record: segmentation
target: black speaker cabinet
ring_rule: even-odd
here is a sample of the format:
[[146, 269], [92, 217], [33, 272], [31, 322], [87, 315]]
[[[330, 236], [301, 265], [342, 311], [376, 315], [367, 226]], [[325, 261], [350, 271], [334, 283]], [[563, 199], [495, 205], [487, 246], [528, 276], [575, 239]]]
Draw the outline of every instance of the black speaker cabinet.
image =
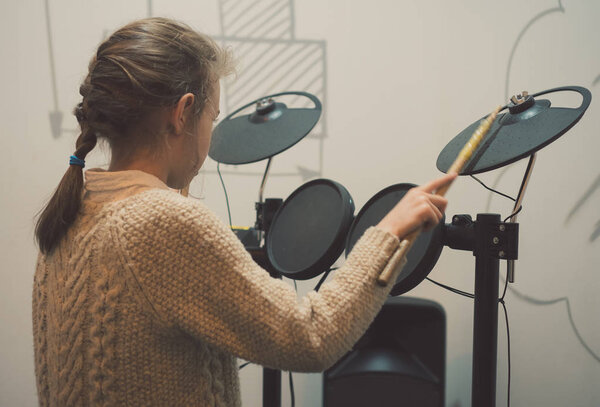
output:
[[444, 310], [438, 303], [423, 299], [404, 297], [390, 297], [379, 314], [364, 335], [349, 353], [323, 374], [323, 407], [444, 407], [445, 375], [446, 322]]

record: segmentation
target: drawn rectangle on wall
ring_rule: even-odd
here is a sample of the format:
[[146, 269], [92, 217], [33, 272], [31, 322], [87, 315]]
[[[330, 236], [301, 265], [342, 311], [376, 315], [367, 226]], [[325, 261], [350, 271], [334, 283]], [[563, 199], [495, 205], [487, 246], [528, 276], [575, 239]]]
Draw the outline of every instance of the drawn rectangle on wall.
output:
[[[326, 45], [324, 41], [314, 40], [279, 39], [258, 39], [217, 37], [226, 46], [231, 47], [240, 64], [237, 76], [226, 80], [224, 86], [225, 110], [229, 113], [250, 102], [261, 97], [285, 91], [302, 91], [314, 94], [320, 99], [325, 109], [327, 103], [326, 96]], [[307, 99], [299, 97], [292, 97], [283, 101], [290, 107], [313, 107], [312, 103]], [[326, 138], [326, 126], [325, 113], [309, 137], [314, 138]]]
[[223, 36], [234, 38], [251, 38], [290, 39], [294, 37], [294, 29], [293, 0], [220, 0], [219, 4], [222, 32]]

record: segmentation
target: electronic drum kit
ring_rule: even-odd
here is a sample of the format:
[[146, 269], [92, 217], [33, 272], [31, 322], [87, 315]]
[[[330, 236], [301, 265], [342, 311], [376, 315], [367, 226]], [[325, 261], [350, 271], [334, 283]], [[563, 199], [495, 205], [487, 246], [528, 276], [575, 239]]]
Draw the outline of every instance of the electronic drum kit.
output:
[[[329, 270], [344, 251], [347, 255], [366, 229], [377, 224], [414, 185], [407, 183], [392, 185], [378, 192], [354, 215], [354, 203], [348, 190], [338, 183], [328, 179], [314, 179], [300, 186], [285, 200], [262, 200], [262, 194], [272, 158], [302, 140], [317, 125], [323, 106], [315, 96], [305, 92], [283, 92], [258, 99], [229, 114], [214, 130], [209, 156], [219, 163], [236, 165], [268, 160], [257, 209], [257, 224], [249, 231], [259, 236], [246, 246], [257, 261], [273, 275], [298, 280], [311, 279]], [[496, 336], [498, 288], [498, 259], [509, 260], [509, 266], [517, 258], [518, 228], [513, 215], [511, 222], [501, 222], [498, 215], [480, 214], [475, 222], [467, 215], [454, 215], [450, 224], [441, 221], [437, 226], [419, 235], [407, 255], [407, 263], [394, 283], [390, 295], [400, 295], [411, 290], [424, 280], [435, 265], [444, 246], [473, 251], [476, 257], [473, 398], [473, 405], [495, 405]], [[579, 121], [591, 102], [591, 93], [584, 87], [566, 86], [531, 94], [524, 92], [512, 97], [509, 103], [501, 107], [500, 112], [474, 153], [458, 175], [468, 175], [490, 171], [528, 157], [530, 161], [520, 190], [515, 212], [519, 209], [537, 151], [559, 138]], [[450, 141], [437, 157], [437, 169], [447, 172], [460, 151], [480, 124], [478, 119]], [[555, 107], [547, 97], [560, 92], [576, 92], [583, 98], [579, 107]], [[277, 99], [287, 95], [307, 98], [315, 105], [311, 108], [290, 108]], [[495, 242], [483, 248], [480, 242], [488, 237]], [[240, 113], [253, 105], [254, 111], [247, 114]], [[481, 277], [477, 274], [479, 269], [487, 274]], [[487, 354], [480, 362], [478, 353]], [[477, 376], [488, 376], [482, 382]], [[493, 277], [489, 283], [489, 267]]]

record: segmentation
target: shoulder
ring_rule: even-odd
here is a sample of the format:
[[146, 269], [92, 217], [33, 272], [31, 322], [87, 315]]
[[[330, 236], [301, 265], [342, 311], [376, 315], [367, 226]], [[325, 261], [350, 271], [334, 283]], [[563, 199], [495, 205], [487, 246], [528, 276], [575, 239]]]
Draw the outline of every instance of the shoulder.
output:
[[106, 208], [107, 224], [120, 238], [121, 242], [125, 242], [129, 245], [154, 242], [169, 245], [174, 243], [183, 244], [193, 242], [197, 245], [199, 237], [203, 241], [222, 238], [232, 233], [206, 205], [196, 200], [184, 197], [174, 191], [153, 189], [135, 195], [111, 204]]
[[220, 269], [222, 265], [228, 262], [239, 264], [250, 264], [252, 259], [234, 233], [211, 211], [202, 202], [181, 196], [175, 192], [162, 190], [152, 190], [133, 196], [114, 205], [107, 229], [110, 237], [104, 241], [112, 247], [106, 247], [105, 253], [117, 253], [124, 263], [136, 273], [154, 276], [157, 271], [172, 275], [188, 270], [196, 270], [210, 265], [213, 270]]
[[174, 224], [195, 222], [202, 218], [205, 222], [220, 222], [211, 210], [199, 201], [184, 197], [174, 191], [158, 189], [153, 189], [132, 196], [117, 202], [110, 204], [106, 209], [108, 217], [123, 221], [127, 223], [133, 223], [139, 225], [145, 225], [168, 226]]

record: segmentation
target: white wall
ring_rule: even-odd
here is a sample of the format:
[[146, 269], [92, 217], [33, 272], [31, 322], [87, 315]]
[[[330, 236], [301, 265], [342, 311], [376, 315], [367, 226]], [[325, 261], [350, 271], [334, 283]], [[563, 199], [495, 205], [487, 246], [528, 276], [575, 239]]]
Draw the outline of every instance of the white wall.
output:
[[[488, 2], [465, 0], [456, 2], [303, 0], [295, 2], [284, 39], [321, 41], [326, 52], [314, 62], [318, 81], [306, 86], [325, 100], [324, 121], [315, 135], [274, 159], [266, 195], [284, 198], [305, 181], [297, 166], [342, 183], [353, 195], [358, 210], [374, 193], [396, 182], [422, 183], [439, 174], [434, 165], [439, 152], [455, 134], [513, 94], [524, 89], [533, 92], [557, 86], [577, 84], [589, 88], [595, 95], [600, 87], [600, 60], [597, 24], [600, 19], [600, 2], [551, 0]], [[217, 0], [90, 1], [48, 0], [57, 93], [53, 93], [45, 3], [26, 0], [0, 3], [1, 79], [3, 95], [0, 106], [3, 127], [0, 143], [2, 167], [0, 305], [0, 406], [28, 406], [36, 404], [32, 354], [30, 294], [36, 251], [33, 241], [33, 218], [66, 169], [68, 157], [74, 149], [76, 122], [69, 112], [78, 101], [78, 86], [85, 74], [88, 60], [105, 34], [131, 20], [153, 14], [178, 18], [209, 34], [222, 36]], [[600, 327], [597, 316], [600, 305], [598, 269], [600, 265], [600, 173], [598, 164], [600, 113], [595, 99], [581, 122], [566, 135], [540, 152], [521, 215], [520, 253], [515, 284], [507, 294], [512, 344], [512, 400], [515, 405], [600, 406]], [[448, 316], [447, 406], [470, 406], [472, 302], [424, 282], [410, 294], [441, 302]], [[223, 168], [231, 202], [234, 224], [251, 225], [260, 176], [244, 174], [262, 172], [263, 164]], [[511, 206], [501, 198], [492, 197], [472, 180], [460, 179], [450, 191], [447, 215], [492, 211], [507, 215]], [[473, 255], [445, 249], [431, 277], [466, 290], [473, 290]], [[192, 194], [199, 196], [225, 221], [226, 213], [223, 196], [212, 160], [192, 186]], [[319, 405], [321, 396], [320, 375], [294, 375], [297, 406]], [[506, 193], [516, 194], [525, 164], [521, 162], [481, 177]], [[241, 371], [243, 400], [246, 406], [261, 405], [261, 369], [251, 366]], [[506, 402], [506, 343], [503, 316], [499, 319], [498, 406]], [[65, 114], [57, 139], [51, 133], [49, 112], [56, 110]], [[107, 156], [98, 149], [90, 157], [91, 165], [104, 165]], [[309, 291], [317, 281], [299, 283], [300, 293]], [[570, 106], [578, 105], [578, 98], [554, 99]], [[241, 60], [241, 71], [257, 62], [248, 57]], [[289, 391], [284, 377], [283, 405], [289, 405]], [[244, 102], [260, 96], [260, 85]], [[534, 303], [563, 298], [548, 305]], [[222, 110], [231, 107], [225, 95]]]

